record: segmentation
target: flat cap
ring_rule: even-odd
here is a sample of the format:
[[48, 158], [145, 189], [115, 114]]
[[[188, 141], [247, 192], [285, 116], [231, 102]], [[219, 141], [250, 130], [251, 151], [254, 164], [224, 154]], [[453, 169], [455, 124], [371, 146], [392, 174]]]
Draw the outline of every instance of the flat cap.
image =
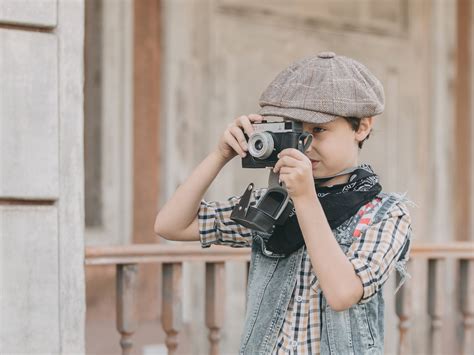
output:
[[382, 113], [384, 109], [384, 91], [381, 82], [362, 64], [351, 58], [337, 55], [332, 52], [323, 52], [318, 54], [300, 59], [279, 73], [262, 94], [259, 101], [261, 108], [259, 113], [264, 116], [277, 116], [312, 123], [324, 123], [334, 120], [337, 116], [361, 118], [375, 116]]

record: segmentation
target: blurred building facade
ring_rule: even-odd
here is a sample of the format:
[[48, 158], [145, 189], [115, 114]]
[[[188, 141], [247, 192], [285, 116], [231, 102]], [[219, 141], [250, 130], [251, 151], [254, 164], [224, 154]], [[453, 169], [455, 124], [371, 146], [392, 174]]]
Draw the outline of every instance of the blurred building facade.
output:
[[[43, 231], [54, 239], [38, 247], [56, 250], [43, 258], [60, 260], [43, 272], [61, 275], [65, 257], [82, 258], [79, 216], [85, 220], [84, 236], [85, 246], [120, 245], [135, 243], [166, 243], [153, 235], [154, 215], [191, 171], [216, 145], [219, 136], [234, 117], [258, 111], [258, 96], [280, 70], [300, 57], [324, 51], [350, 56], [367, 65], [383, 82], [386, 94], [386, 111], [376, 119], [374, 132], [362, 150], [361, 160], [370, 163], [380, 175], [384, 190], [406, 192], [418, 207], [411, 207], [415, 233], [414, 242], [474, 241], [474, 108], [474, 53], [474, 7], [471, 0], [323, 0], [311, 1], [189, 0], [84, 0], [52, 0], [23, 23], [20, 6], [11, 17], [1, 6], [14, 1], [0, 0], [0, 76], [8, 78], [0, 84], [2, 141], [0, 201], [0, 217], [3, 248], [8, 237], [27, 233], [36, 241], [42, 238], [33, 220], [39, 219], [54, 231]], [[39, 79], [45, 76], [44, 69], [67, 68], [66, 77], [47, 75], [60, 85], [53, 91], [37, 90], [43, 95], [73, 97], [71, 106], [55, 122], [58, 103], [38, 97], [52, 123], [29, 150], [44, 154], [39, 158], [29, 155], [18, 164], [11, 161], [14, 145], [3, 138], [12, 135], [31, 141], [29, 126], [40, 115], [32, 107], [23, 125], [7, 116], [23, 103], [24, 88], [17, 88], [26, 67]], [[117, 353], [118, 336], [115, 330], [114, 296], [115, 268], [89, 266], [86, 270], [87, 305], [86, 342], [88, 353]], [[204, 264], [184, 264], [182, 352], [207, 353], [207, 330], [204, 326]], [[160, 267], [148, 266], [140, 269], [140, 327], [136, 336], [137, 348], [163, 342], [159, 304]], [[223, 353], [233, 353], [237, 350], [245, 306], [245, 266], [232, 262], [226, 269], [226, 315], [222, 338]], [[242, 192], [250, 181], [264, 187], [268, 178], [264, 171], [243, 171], [237, 158], [225, 167], [206, 195], [207, 200], [220, 200]], [[69, 299], [63, 302], [62, 279], [42, 289], [56, 298], [60, 305], [81, 319], [84, 309], [71, 307], [83, 303], [83, 273], [75, 263], [67, 273], [75, 286], [67, 285]], [[45, 48], [45, 53], [67, 53], [40, 66], [30, 62], [39, 58], [12, 51], [22, 43], [36, 49], [34, 41], [22, 36], [57, 38], [57, 47]], [[396, 353], [397, 337], [392, 278], [386, 285], [386, 353]], [[21, 266], [2, 251], [2, 284], [13, 285], [13, 278], [4, 276], [24, 270], [18, 277], [25, 280], [34, 265]], [[82, 53], [70, 49], [64, 43], [82, 44], [81, 20], [84, 24], [84, 129], [82, 134], [81, 94], [71, 93], [69, 85], [80, 85]], [[53, 162], [53, 189], [22, 167], [39, 165], [35, 171], [45, 171], [43, 161]], [[68, 148], [80, 159], [77, 149], [82, 147], [77, 139], [84, 139], [84, 179], [79, 166], [70, 167]], [[27, 318], [33, 314], [23, 304], [11, 309], [12, 285], [0, 305]], [[80, 184], [84, 184], [84, 217], [79, 210], [61, 212], [65, 205], [53, 201], [82, 202]], [[426, 327], [416, 327], [413, 348], [420, 354], [425, 347]], [[447, 322], [446, 344], [456, 345], [456, 317], [453, 313]], [[21, 255], [32, 252], [19, 242], [8, 246]], [[2, 316], [1, 341], [14, 334], [6, 325]], [[69, 228], [80, 234], [65, 251]], [[415, 304], [413, 312], [424, 320], [425, 304]], [[415, 288], [416, 299], [426, 299], [426, 287]], [[445, 283], [454, 302], [456, 292], [452, 279]], [[59, 145], [46, 146], [47, 137], [59, 137]], [[10, 174], [15, 171], [31, 180], [21, 180]], [[58, 163], [50, 158], [61, 146]], [[49, 208], [51, 223], [40, 215]], [[46, 14], [46, 24], [35, 19], [42, 13]], [[413, 271], [421, 275], [427, 271], [420, 266]], [[31, 195], [29, 187], [34, 183], [39, 185]], [[21, 230], [19, 225], [31, 228], [32, 232]], [[5, 75], [14, 68], [18, 75]], [[65, 119], [72, 127], [59, 125]], [[40, 87], [54, 88], [49, 82]], [[75, 60], [73, 69], [67, 60]], [[36, 288], [27, 291], [36, 295]]]
[[[121, 111], [120, 119], [133, 120], [135, 129], [145, 126], [152, 127], [150, 120], [155, 120], [159, 135], [154, 137], [144, 130], [120, 141], [122, 150], [128, 143], [136, 149], [133, 157], [137, 159], [137, 148], [133, 140], [146, 141], [157, 139], [159, 156], [155, 161], [155, 151], [140, 150], [149, 167], [156, 166], [159, 184], [158, 208], [168, 199], [178, 186], [215, 145], [219, 136], [231, 120], [239, 115], [257, 111], [259, 95], [277, 73], [295, 59], [326, 50], [353, 57], [365, 64], [383, 81], [386, 93], [386, 111], [377, 119], [374, 132], [362, 151], [361, 161], [370, 162], [379, 174], [386, 191], [406, 192], [418, 207], [411, 209], [417, 241], [443, 242], [458, 240], [472, 240], [473, 215], [472, 74], [472, 7], [466, 1], [444, 0], [325, 1], [257, 2], [242, 0], [160, 1], [159, 8], [147, 1], [139, 7], [159, 12], [159, 18], [134, 16], [132, 28], [142, 27], [143, 20], [152, 32], [149, 45], [140, 53], [135, 42], [146, 39], [128, 36], [125, 27], [107, 30], [106, 23], [117, 21], [112, 19], [113, 8], [121, 8], [126, 17], [137, 7], [130, 2], [103, 2], [103, 36], [120, 37], [121, 59], [117, 56], [113, 65], [103, 58], [105, 72], [116, 69], [118, 75], [135, 73], [132, 85], [143, 85], [142, 80], [159, 80], [160, 88], [149, 88], [148, 93], [158, 93], [159, 108], [148, 102], [148, 124], [129, 111]], [[203, 353], [207, 347], [207, 337], [203, 329], [203, 265], [184, 265], [184, 320], [189, 327], [180, 335]], [[228, 265], [226, 270], [227, 292], [226, 324], [223, 334], [223, 349], [236, 349], [244, 311], [244, 268], [240, 265]], [[225, 167], [206, 195], [207, 199], [222, 199], [241, 192], [250, 181], [265, 187], [267, 176], [263, 171], [243, 171], [237, 158]], [[143, 225], [137, 226], [137, 216], [117, 214], [110, 225], [116, 227], [124, 222], [131, 228], [97, 242], [160, 242]], [[396, 322], [392, 307], [387, 316], [387, 352], [394, 352], [396, 345]], [[148, 59], [159, 51], [159, 58], [148, 62], [149, 68], [160, 67], [138, 77], [136, 60], [143, 61], [144, 50]], [[142, 310], [143, 317], [152, 321], [159, 317], [159, 307], [147, 305], [149, 312]], [[129, 172], [126, 153], [118, 155], [117, 166], [122, 166], [125, 177]], [[464, 21], [462, 8], [470, 8], [468, 32], [457, 27]], [[387, 304], [393, 303], [393, 279], [387, 287]], [[104, 82], [104, 86], [122, 92], [129, 89]], [[149, 290], [149, 299], [159, 300], [159, 294]], [[134, 202], [133, 209], [147, 213], [143, 206]], [[423, 315], [425, 305], [417, 304], [415, 311]], [[102, 107], [102, 112], [117, 110], [116, 101], [110, 108]], [[140, 173], [135, 168], [135, 197]], [[156, 35], [159, 31], [159, 49], [152, 44]], [[124, 59], [130, 52], [135, 47], [134, 60]], [[145, 225], [152, 223], [153, 213], [149, 213]], [[140, 101], [135, 91], [135, 111]], [[123, 207], [112, 203], [110, 211]], [[111, 93], [103, 90], [104, 102]], [[145, 188], [155, 188], [144, 179]], [[119, 179], [113, 168], [109, 173]], [[103, 51], [114, 51], [105, 45]], [[425, 345], [418, 339], [420, 350]], [[147, 21], [156, 21], [157, 28]], [[421, 287], [418, 296], [424, 298]], [[417, 329], [421, 335], [427, 329]], [[127, 69], [127, 61], [134, 69]], [[469, 63], [462, 62], [467, 55]], [[121, 123], [122, 128], [130, 125]]]

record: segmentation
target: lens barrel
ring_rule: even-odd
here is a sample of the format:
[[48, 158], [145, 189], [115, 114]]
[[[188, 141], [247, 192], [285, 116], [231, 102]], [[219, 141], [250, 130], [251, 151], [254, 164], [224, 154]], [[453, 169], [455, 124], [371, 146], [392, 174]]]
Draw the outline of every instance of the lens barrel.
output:
[[248, 143], [249, 149], [249, 153], [255, 158], [263, 160], [269, 157], [272, 153], [274, 149], [274, 141], [273, 137], [271, 133], [266, 131], [261, 132], [256, 132], [250, 136]]

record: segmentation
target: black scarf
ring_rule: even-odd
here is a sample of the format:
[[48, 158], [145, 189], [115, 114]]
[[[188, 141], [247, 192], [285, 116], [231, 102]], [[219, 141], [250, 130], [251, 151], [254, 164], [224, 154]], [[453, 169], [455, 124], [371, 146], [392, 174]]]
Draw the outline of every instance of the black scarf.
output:
[[[375, 197], [382, 189], [377, 176], [369, 165], [363, 163], [356, 170], [352, 172], [348, 182], [344, 184], [340, 184], [328, 187], [322, 186], [318, 186], [318, 181], [314, 180], [318, 198], [321, 204], [331, 229], [335, 229], [352, 216], [364, 205]], [[266, 249], [274, 253], [287, 255], [297, 250], [305, 244], [303, 236], [295, 212], [289, 216], [284, 225], [276, 225], [266, 244]]]

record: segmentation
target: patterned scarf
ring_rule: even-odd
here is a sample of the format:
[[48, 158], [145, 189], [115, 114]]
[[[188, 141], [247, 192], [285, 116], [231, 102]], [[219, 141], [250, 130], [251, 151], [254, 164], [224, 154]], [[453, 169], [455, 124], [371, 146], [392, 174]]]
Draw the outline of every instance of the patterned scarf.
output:
[[[331, 229], [335, 229], [352, 216], [364, 205], [375, 197], [382, 189], [378, 177], [369, 165], [365, 164], [360, 164], [357, 169], [352, 172], [347, 183], [327, 187], [323, 186], [318, 186], [318, 181], [314, 180], [318, 198], [321, 204]], [[274, 253], [288, 255], [297, 250], [305, 244], [303, 236], [297, 220], [296, 213], [291, 213], [284, 225], [276, 225], [266, 244], [266, 249]]]

